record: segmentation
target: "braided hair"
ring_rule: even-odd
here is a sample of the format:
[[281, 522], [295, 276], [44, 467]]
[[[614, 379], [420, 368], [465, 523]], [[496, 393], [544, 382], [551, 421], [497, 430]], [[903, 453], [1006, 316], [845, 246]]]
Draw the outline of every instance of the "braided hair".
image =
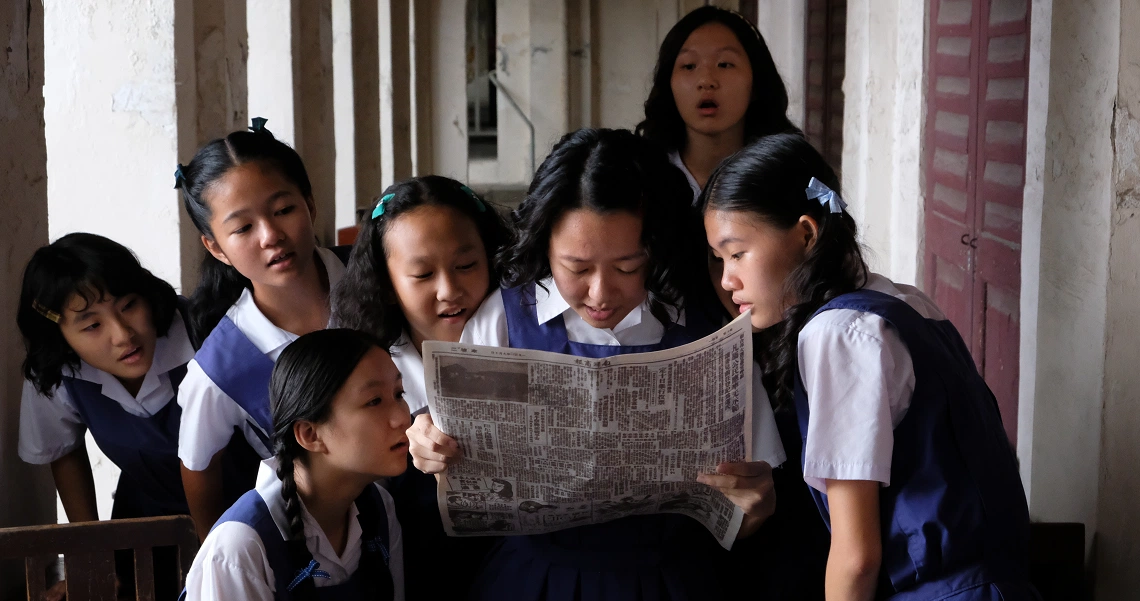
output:
[[[294, 424], [299, 421], [321, 423], [330, 417], [334, 398], [363, 358], [373, 347], [384, 347], [367, 333], [344, 329], [318, 330], [302, 336], [288, 346], [277, 360], [270, 379], [270, 405], [274, 427], [272, 438], [273, 452], [278, 463], [277, 474], [282, 483], [281, 491], [288, 523], [287, 557], [290, 563], [290, 575], [305, 569], [311, 559], [306, 544], [301, 502], [295, 480], [295, 462], [300, 461], [303, 465], [307, 459], [306, 451], [298, 442], [294, 433]], [[364, 585], [374, 598], [385, 597], [384, 590], [391, 590], [391, 577], [381, 550], [365, 544], [358, 569], [365, 578]], [[290, 592], [296, 600], [317, 599], [313, 578], [304, 578]]]
[[808, 251], [805, 259], [785, 280], [785, 298], [794, 299], [780, 322], [763, 331], [758, 337], [757, 356], [764, 375], [764, 384], [778, 410], [790, 405], [794, 391], [799, 332], [820, 307], [840, 295], [860, 289], [866, 284], [867, 269], [857, 237], [857, 226], [846, 210], [833, 214], [817, 200], [809, 199], [805, 191], [812, 177], [838, 193], [840, 184], [835, 173], [822, 157], [803, 137], [796, 134], [778, 134], [761, 138], [725, 160], [712, 175], [700, 201], [702, 210], [749, 212], [766, 223], [782, 229], [792, 228], [803, 215], [811, 216], [819, 225], [816, 242]]

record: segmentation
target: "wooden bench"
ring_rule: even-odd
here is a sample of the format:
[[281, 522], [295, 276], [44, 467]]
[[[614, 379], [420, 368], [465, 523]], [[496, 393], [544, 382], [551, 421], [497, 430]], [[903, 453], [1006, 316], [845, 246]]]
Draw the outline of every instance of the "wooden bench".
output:
[[64, 555], [68, 601], [112, 601], [116, 600], [115, 581], [115, 551], [134, 550], [135, 598], [139, 601], [155, 601], [155, 572], [152, 551], [155, 547], [177, 547], [178, 574], [174, 575], [180, 589], [199, 545], [193, 523], [189, 516], [170, 516], [166, 517], [116, 520], [0, 529], [0, 559], [24, 559], [28, 601], [40, 600], [48, 586], [46, 574], [58, 561], [58, 555]]

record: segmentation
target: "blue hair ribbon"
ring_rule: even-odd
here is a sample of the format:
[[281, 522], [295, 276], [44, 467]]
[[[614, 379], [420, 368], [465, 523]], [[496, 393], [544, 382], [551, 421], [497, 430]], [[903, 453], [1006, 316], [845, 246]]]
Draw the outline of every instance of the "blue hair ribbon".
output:
[[462, 191], [472, 198], [473, 202], [474, 201], [479, 212], [486, 212], [486, 207], [482, 200], [478, 196], [472, 189], [465, 185], [461, 185], [460, 187]]
[[183, 166], [181, 163], [178, 163], [174, 174], [175, 178], [175, 184], [174, 188], [177, 189], [182, 188], [185, 182], [185, 177], [182, 172]]
[[265, 124], [267, 123], [267, 119], [262, 117], [254, 117], [251, 121], [251, 126], [248, 128], [255, 133], [259, 133], [264, 131]]
[[325, 571], [319, 570], [320, 564], [315, 560], [310, 560], [307, 567], [299, 571], [297, 575], [290, 583], [287, 587], [287, 591], [292, 591], [305, 580], [309, 578], [321, 578], [330, 579], [331, 575]]
[[383, 215], [384, 215], [387, 203], [393, 199], [395, 195], [394, 193], [389, 193], [380, 198], [374, 208], [371, 217], [374, 220]]
[[380, 537], [379, 537], [362, 542], [364, 549], [371, 552], [379, 551], [382, 555], [386, 566], [390, 564], [390, 554], [388, 549]]
[[819, 199], [821, 206], [828, 206], [830, 213], [842, 213], [847, 206], [847, 204], [837, 193], [812, 176], [805, 191], [808, 199]]

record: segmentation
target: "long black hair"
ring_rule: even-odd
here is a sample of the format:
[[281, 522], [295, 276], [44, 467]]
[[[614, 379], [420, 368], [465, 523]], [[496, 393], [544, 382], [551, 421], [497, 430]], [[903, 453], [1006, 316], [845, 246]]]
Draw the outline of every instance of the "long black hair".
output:
[[[232, 169], [246, 163], [257, 162], [277, 170], [282, 176], [295, 185], [306, 200], [312, 201], [312, 186], [300, 156], [293, 148], [275, 138], [269, 130], [264, 128], [264, 120], [255, 119], [253, 131], [235, 131], [223, 138], [213, 140], [199, 149], [188, 165], [179, 165], [176, 176], [176, 187], [181, 189], [184, 208], [201, 235], [213, 240], [214, 234], [210, 226], [212, 210], [208, 202], [208, 197], [211, 187]], [[221, 262], [208, 252], [204, 251], [199, 283], [190, 299], [190, 311], [193, 328], [200, 340], [209, 334], [245, 289], [252, 289], [252, 282], [233, 267]]]
[[152, 321], [158, 336], [166, 336], [178, 307], [178, 299], [173, 287], [143, 267], [128, 248], [103, 236], [87, 233], [72, 233], [38, 249], [25, 267], [17, 314], [17, 323], [25, 345], [26, 357], [23, 363], [23, 374], [42, 395], [49, 396], [60, 383], [65, 369], [78, 369], [80, 359], [64, 338], [57, 322], [72, 295], [79, 295], [87, 305], [99, 302], [106, 296], [118, 298], [131, 294], [139, 294], [150, 308]]
[[[299, 421], [322, 423], [330, 417], [334, 398], [367, 353], [381, 343], [368, 334], [348, 329], [327, 329], [305, 334], [286, 347], [275, 364], [269, 383], [269, 398], [273, 424], [272, 442], [288, 523], [287, 553], [292, 573], [305, 568], [311, 556], [306, 547], [301, 505], [295, 481], [295, 460], [306, 461], [306, 451], [297, 441], [294, 432], [294, 424]], [[380, 551], [366, 546], [362, 552], [359, 569], [367, 576], [365, 585], [375, 589], [380, 589], [378, 576], [388, 570]], [[291, 591], [295, 600], [317, 599], [313, 578], [307, 578]], [[369, 598], [380, 598], [374, 594]]]
[[736, 12], [714, 6], [703, 6], [692, 11], [676, 23], [666, 36], [660, 48], [651, 90], [644, 106], [645, 119], [636, 126], [636, 133], [660, 144], [668, 151], [678, 151], [684, 149], [686, 138], [686, 127], [677, 108], [671, 85], [672, 75], [677, 58], [690, 35], [698, 28], [708, 23], [717, 22], [725, 25], [734, 33], [744, 49], [752, 70], [752, 84], [751, 97], [745, 116], [745, 142], [773, 133], [800, 132], [787, 118], [788, 94], [770, 52], [760, 32], [743, 16]]
[[524, 201], [512, 214], [515, 238], [498, 256], [504, 270], [504, 285], [509, 287], [534, 285], [552, 274], [548, 254], [553, 225], [565, 212], [582, 207], [600, 213], [627, 211], [642, 217], [641, 242], [649, 257], [646, 281], [651, 311], [664, 325], [671, 322], [665, 304], [680, 308], [682, 301], [702, 276], [701, 267], [705, 265], [704, 238], [692, 208], [691, 191], [680, 171], [672, 165], [659, 147], [627, 130], [595, 129], [586, 128], [567, 134], [554, 147], [537, 171]]
[[406, 318], [399, 306], [388, 269], [384, 237], [391, 225], [401, 215], [424, 205], [451, 207], [473, 221], [484, 246], [489, 273], [489, 290], [498, 285], [500, 277], [493, 258], [510, 237], [509, 230], [495, 208], [457, 180], [433, 175], [411, 179], [388, 186], [380, 197], [384, 202], [384, 213], [374, 219], [371, 212], [364, 215], [347, 264], [346, 273], [334, 289], [332, 300], [332, 320], [334, 325], [366, 332], [385, 342], [394, 343], [408, 327]]
[[783, 229], [792, 228], [804, 214], [815, 220], [819, 227], [816, 241], [808, 251], [805, 260], [785, 280], [785, 298], [792, 298], [794, 304], [784, 312], [783, 320], [765, 331], [762, 337], [772, 343], [759, 347], [758, 355], [764, 375], [765, 385], [778, 408], [788, 406], [794, 391], [798, 336], [800, 331], [816, 310], [835, 297], [862, 288], [866, 281], [867, 269], [857, 237], [855, 220], [845, 211], [832, 213], [816, 199], [808, 199], [805, 190], [813, 177], [837, 193], [840, 189], [837, 175], [817, 151], [801, 135], [781, 134], [761, 138], [725, 160], [713, 174], [701, 198], [702, 210], [749, 212], [770, 225]]

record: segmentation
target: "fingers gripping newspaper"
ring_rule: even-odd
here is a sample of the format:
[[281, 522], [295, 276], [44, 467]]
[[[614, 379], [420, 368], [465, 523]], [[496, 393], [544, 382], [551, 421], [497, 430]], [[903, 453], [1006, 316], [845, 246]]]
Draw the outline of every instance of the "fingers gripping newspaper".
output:
[[457, 441], [464, 457], [439, 477], [438, 502], [446, 531], [453, 536], [536, 534], [638, 514], [680, 513], [700, 521], [726, 549], [732, 547], [744, 513], [715, 488], [696, 482], [698, 473], [714, 473], [719, 462], [743, 460], [752, 456], [752, 337], [747, 313], [720, 330], [700, 340], [673, 349], [595, 359], [541, 351], [425, 341], [423, 351], [428, 403], [434, 424]]

